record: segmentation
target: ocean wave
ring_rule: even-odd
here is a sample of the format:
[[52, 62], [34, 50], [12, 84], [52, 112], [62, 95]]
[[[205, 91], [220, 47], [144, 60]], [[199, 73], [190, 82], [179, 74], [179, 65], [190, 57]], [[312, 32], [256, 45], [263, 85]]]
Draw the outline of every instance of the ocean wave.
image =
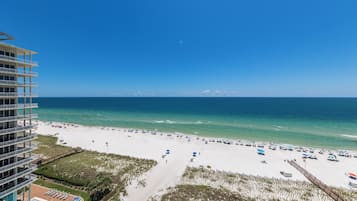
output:
[[[165, 120], [154, 120], [156, 121], [152, 121], [151, 123], [162, 124], [192, 124], [194, 125], [205, 124], [205, 122], [199, 121], [190, 121], [184, 122], [186, 121], [181, 121]], [[208, 123], [207, 121], [206, 123]]]
[[349, 138], [357, 139], [357, 135], [343, 134], [341, 134], [341, 136]]
[[279, 131], [285, 127], [278, 125], [272, 125], [273, 129], [273, 130], [278, 131]]

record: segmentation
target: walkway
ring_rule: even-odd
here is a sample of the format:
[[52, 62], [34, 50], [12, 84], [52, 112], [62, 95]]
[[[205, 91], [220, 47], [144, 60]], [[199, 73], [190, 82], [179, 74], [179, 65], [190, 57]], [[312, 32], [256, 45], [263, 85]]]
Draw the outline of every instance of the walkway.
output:
[[333, 200], [338, 201], [344, 201], [344, 199], [339, 194], [334, 191], [328, 186], [321, 181], [306, 170], [299, 165], [294, 161], [291, 160], [287, 162], [294, 167], [306, 177], [309, 181], [322, 190], [330, 196]]
[[143, 186], [137, 185], [137, 183], [132, 184], [127, 188], [128, 196], [124, 197], [124, 201], [145, 201], [153, 195], [171, 186], [172, 187], [176, 185], [179, 181], [187, 166], [189, 162], [190, 158], [190, 152], [188, 151], [183, 153], [180, 153], [180, 155], [170, 154], [172, 155], [167, 156], [167, 164], [165, 159], [158, 161], [158, 165], [156, 166], [142, 177], [138, 180], [145, 180], [145, 185]]

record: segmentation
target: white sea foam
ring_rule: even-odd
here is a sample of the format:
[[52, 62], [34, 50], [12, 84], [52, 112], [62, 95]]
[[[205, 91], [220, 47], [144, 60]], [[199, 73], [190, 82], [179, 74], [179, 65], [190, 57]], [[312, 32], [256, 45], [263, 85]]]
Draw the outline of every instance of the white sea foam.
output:
[[349, 138], [357, 139], [357, 135], [343, 134], [341, 134], [341, 136]]
[[165, 120], [156, 120], [150, 123], [165, 124], [192, 124], [196, 125], [201, 124], [205, 124], [205, 122], [199, 121], [186, 121], [188, 122], [183, 121], [179, 121]]
[[273, 130], [278, 131], [279, 131], [283, 128], [285, 127], [277, 125], [272, 125], [273, 129]]
[[271, 125], [274, 127], [280, 129], [285, 128], [283, 126], [277, 125]]

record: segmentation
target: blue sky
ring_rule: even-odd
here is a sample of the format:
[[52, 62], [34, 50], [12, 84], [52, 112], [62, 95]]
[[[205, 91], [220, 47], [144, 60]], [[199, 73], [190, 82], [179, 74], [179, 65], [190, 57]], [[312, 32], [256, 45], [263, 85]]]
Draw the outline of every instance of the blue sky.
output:
[[266, 0], [238, 1], [183, 0], [177, 1], [160, 0], [82, 1], [50, 1], [46, 0], [26, 1], [2, 1], [2, 19], [0, 23], [1, 30], [13, 35], [16, 39], [12, 44], [29, 48], [41, 53], [34, 58], [41, 64], [37, 70], [40, 75], [36, 80], [39, 84], [38, 92], [39, 96], [352, 96], [357, 97], [357, 1], [306, 1]]

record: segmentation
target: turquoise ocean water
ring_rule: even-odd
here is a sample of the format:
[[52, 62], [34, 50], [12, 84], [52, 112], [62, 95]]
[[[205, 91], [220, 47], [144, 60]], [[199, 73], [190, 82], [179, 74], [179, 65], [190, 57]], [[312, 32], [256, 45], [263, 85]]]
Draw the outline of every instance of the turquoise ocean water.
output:
[[50, 121], [70, 122], [84, 125], [107, 126], [148, 129], [156, 129], [160, 131], [179, 132], [197, 135], [273, 142], [341, 149], [352, 149], [357, 150], [357, 98], [39, 98], [35, 100], [39, 103], [40, 108], [35, 110], [39, 115], [39, 120]]

